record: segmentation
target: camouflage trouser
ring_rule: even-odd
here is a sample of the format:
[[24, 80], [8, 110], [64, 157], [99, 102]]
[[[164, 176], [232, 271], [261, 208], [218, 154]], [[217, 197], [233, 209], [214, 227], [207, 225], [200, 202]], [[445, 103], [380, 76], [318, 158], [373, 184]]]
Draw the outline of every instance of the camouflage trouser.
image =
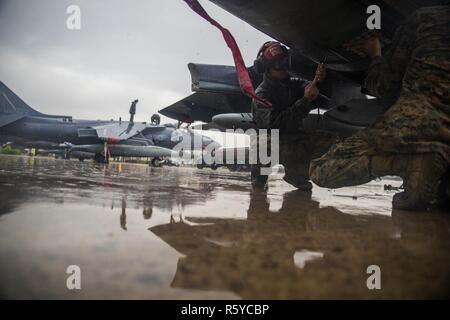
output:
[[[329, 132], [319, 131], [311, 133], [301, 133], [293, 135], [279, 135], [279, 162], [283, 165], [285, 172], [284, 180], [290, 184], [297, 186], [305, 184], [309, 179], [309, 171], [310, 161], [324, 154], [337, 140], [337, 136]], [[270, 142], [267, 136], [260, 136], [259, 139], [266, 141], [270, 146]], [[257, 178], [264, 182], [267, 180], [267, 176], [260, 176]], [[253, 170], [259, 170], [260, 166], [256, 165]]]
[[369, 140], [364, 131], [346, 139], [342, 142], [330, 148], [330, 150], [320, 158], [312, 160], [309, 172], [311, 180], [318, 185], [322, 187], [333, 188], [337, 188], [367, 183], [372, 180], [370, 169], [370, 155]]
[[370, 173], [369, 164], [369, 157], [365, 156], [350, 158], [334, 158], [327, 155], [323, 157], [315, 160], [311, 161], [310, 176], [312, 181], [319, 186], [329, 188], [340, 188], [342, 187], [358, 185], [370, 182], [373, 178]]
[[[435, 153], [440, 154], [445, 161], [450, 162], [450, 131], [448, 126], [449, 110], [441, 110], [428, 102], [425, 97], [416, 95], [404, 95], [384, 114], [382, 118], [373, 125], [347, 138], [343, 141], [335, 145], [324, 155], [320, 158], [312, 161], [309, 173], [312, 181], [320, 186], [330, 188], [337, 188], [362, 184], [371, 181], [370, 158], [375, 155], [390, 157], [401, 155], [411, 155]], [[389, 172], [393, 175], [399, 175], [399, 172]]]
[[[373, 167], [370, 163], [374, 155], [385, 157], [386, 161], [395, 156], [405, 156], [421, 158], [417, 155], [437, 154], [449, 164], [450, 160], [450, 40], [449, 36], [450, 32], [450, 5], [420, 8], [397, 30], [390, 48], [384, 56], [373, 60], [365, 80], [365, 87], [376, 97], [391, 97], [398, 96], [397, 100], [376, 123], [331, 148], [324, 156], [311, 162], [310, 174], [312, 181], [321, 186], [332, 188], [361, 184], [369, 181]], [[384, 173], [398, 175], [400, 171], [408, 178], [412, 170], [397, 168]], [[427, 168], [436, 164], [426, 163]]]

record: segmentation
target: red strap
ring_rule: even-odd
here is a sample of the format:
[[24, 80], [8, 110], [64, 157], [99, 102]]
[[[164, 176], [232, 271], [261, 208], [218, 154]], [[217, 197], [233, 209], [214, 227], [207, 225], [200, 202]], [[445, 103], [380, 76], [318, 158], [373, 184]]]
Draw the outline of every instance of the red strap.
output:
[[237, 71], [238, 79], [242, 92], [248, 96], [256, 100], [257, 102], [266, 106], [270, 106], [272, 105], [269, 101], [260, 98], [256, 96], [249, 74], [242, 57], [241, 53], [237, 44], [235, 40], [230, 31], [219, 24], [216, 20], [212, 19], [200, 4], [197, 0], [184, 0], [190, 7], [194, 11], [221, 31], [224, 39], [227, 45], [230, 49], [232, 53], [235, 65]]

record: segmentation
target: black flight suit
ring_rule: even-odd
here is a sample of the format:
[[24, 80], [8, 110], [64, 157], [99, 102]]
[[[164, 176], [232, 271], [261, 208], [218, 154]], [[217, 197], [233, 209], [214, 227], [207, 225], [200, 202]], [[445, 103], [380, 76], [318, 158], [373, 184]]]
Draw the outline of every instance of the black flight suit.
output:
[[[272, 78], [266, 73], [262, 82], [256, 90], [256, 95], [260, 98], [270, 101], [273, 106], [266, 106], [252, 99], [252, 113], [258, 129], [279, 129], [279, 159], [285, 170], [284, 180], [296, 187], [301, 188], [307, 188], [309, 177], [308, 173], [310, 161], [315, 158], [324, 154], [336, 140], [336, 136], [329, 132], [318, 131], [311, 133], [306, 133], [302, 128], [302, 120], [307, 116], [314, 105], [314, 101], [310, 102], [304, 95], [304, 88], [310, 81], [298, 79], [289, 79], [280, 81]], [[267, 176], [258, 175], [259, 169], [258, 165], [252, 169], [252, 182], [258, 184], [264, 184], [267, 180]], [[263, 136], [260, 134], [258, 138], [270, 140], [270, 134]], [[270, 141], [268, 145], [270, 148]]]

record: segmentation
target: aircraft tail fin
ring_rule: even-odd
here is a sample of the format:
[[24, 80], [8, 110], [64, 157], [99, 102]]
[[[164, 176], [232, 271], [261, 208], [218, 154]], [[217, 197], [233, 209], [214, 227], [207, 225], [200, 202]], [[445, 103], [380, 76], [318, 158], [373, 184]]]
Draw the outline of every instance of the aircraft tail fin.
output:
[[7, 116], [15, 115], [28, 116], [39, 116], [43, 114], [35, 110], [26, 103], [2, 82], [0, 80], [0, 117]]

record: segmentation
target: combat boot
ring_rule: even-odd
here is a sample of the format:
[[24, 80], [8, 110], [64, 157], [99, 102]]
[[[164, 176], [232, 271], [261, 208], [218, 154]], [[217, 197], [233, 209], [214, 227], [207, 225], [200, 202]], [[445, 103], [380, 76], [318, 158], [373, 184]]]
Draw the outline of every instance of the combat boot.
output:
[[310, 192], [312, 190], [313, 186], [311, 182], [309, 181], [303, 181], [305, 182], [302, 182], [290, 183], [299, 190], [302, 191]]
[[301, 176], [302, 177], [287, 175], [285, 174], [284, 178], [282, 179], [284, 180], [299, 190], [304, 191], [311, 191], [313, 187], [311, 182], [310, 182], [308, 178]]
[[403, 180], [404, 191], [393, 196], [393, 209], [410, 210], [418, 210], [431, 208], [436, 206], [445, 200], [445, 189], [443, 193], [442, 187], [444, 183], [443, 178], [447, 168], [447, 163], [442, 156], [436, 153], [428, 153], [424, 154], [385, 156], [373, 156], [371, 160], [371, 173], [374, 178], [389, 175], [400, 176]]

